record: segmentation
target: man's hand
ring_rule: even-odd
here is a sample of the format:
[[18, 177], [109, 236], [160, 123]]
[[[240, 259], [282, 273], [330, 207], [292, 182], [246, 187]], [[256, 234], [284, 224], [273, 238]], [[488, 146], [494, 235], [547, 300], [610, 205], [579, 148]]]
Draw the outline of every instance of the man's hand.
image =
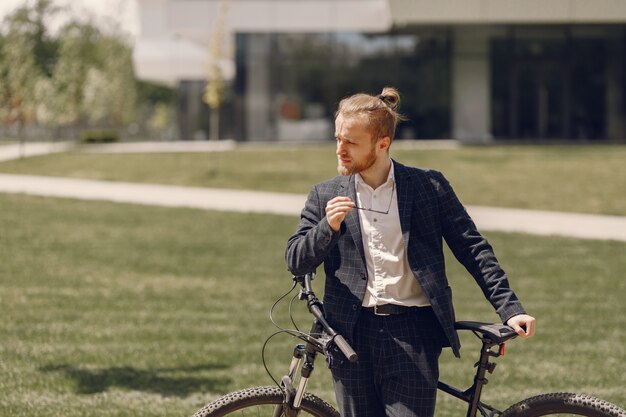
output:
[[535, 318], [531, 316], [524, 314], [520, 314], [510, 318], [507, 322], [507, 325], [511, 327], [516, 331], [519, 336], [523, 338], [527, 338], [533, 336], [535, 332]]
[[348, 197], [343, 197], [339, 196], [332, 199], [327, 203], [326, 210], [326, 214], [327, 220], [330, 226], [333, 231], [338, 232], [340, 229], [341, 224], [344, 220], [348, 212], [352, 210], [355, 206], [354, 202]]

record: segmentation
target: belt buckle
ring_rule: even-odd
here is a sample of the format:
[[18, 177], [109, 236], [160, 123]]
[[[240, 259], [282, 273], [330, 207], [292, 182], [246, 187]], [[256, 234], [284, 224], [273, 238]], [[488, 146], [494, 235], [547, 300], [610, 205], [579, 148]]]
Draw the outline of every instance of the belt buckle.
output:
[[374, 314], [378, 316], [389, 316], [392, 314], [386, 313], [379, 313], [378, 310], [379, 305], [375, 305], [374, 308]]

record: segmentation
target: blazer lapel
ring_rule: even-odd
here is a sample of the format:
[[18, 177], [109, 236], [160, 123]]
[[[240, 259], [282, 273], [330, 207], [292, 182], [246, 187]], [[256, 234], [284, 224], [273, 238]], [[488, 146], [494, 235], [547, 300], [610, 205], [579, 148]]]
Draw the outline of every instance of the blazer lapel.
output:
[[[410, 179], [407, 170], [403, 165], [393, 161], [394, 165], [394, 175], [396, 183], [396, 187], [398, 207], [401, 229], [405, 246], [408, 249], [411, 226], [411, 216], [413, 208], [414, 200], [411, 196], [413, 192]], [[355, 209], [350, 211], [344, 220], [347, 230], [353, 238], [355, 245], [360, 256], [365, 262], [365, 258], [358, 210]], [[356, 202], [356, 192], [354, 176], [347, 176], [341, 185], [345, 195]]]
[[[353, 238], [355, 245], [360, 256], [365, 263], [365, 257], [363, 245], [361, 229], [358, 210], [352, 209], [346, 216], [344, 220], [347, 230]], [[348, 176], [345, 181], [342, 182], [342, 187], [346, 196], [356, 203], [356, 192], [354, 176]]]
[[411, 216], [413, 208], [413, 204], [414, 198], [411, 198], [412, 191], [408, 173], [403, 165], [393, 161], [394, 165], [394, 171], [397, 193], [398, 206], [401, 228], [406, 249], [408, 248], [409, 242], [411, 223]]

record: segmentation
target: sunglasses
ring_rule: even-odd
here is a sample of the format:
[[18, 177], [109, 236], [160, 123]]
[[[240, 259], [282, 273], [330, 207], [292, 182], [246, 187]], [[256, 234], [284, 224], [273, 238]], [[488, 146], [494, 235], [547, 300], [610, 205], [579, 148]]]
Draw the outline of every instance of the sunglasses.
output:
[[392, 186], [391, 198], [390, 198], [388, 206], [386, 211], [382, 211], [369, 208], [361, 207], [355, 204], [355, 208], [358, 210], [368, 211], [370, 212], [382, 214], [388, 214], [390, 210], [394, 195], [395, 189], [395, 181], [393, 181]]

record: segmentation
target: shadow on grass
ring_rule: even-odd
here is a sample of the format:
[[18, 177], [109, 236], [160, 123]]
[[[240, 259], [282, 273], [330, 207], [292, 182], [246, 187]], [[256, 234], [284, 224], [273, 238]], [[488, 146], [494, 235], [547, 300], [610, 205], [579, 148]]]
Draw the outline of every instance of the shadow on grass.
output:
[[210, 370], [215, 370], [227, 368], [227, 366], [217, 365], [201, 365], [188, 367], [162, 368], [143, 370], [130, 367], [114, 367], [102, 369], [91, 369], [81, 368], [65, 364], [59, 365], [49, 365], [39, 369], [43, 372], [59, 372], [76, 382], [78, 394], [94, 394], [103, 392], [112, 387], [118, 387], [133, 390], [150, 392], [160, 394], [164, 396], [172, 396], [185, 397], [195, 392], [220, 392], [226, 389], [231, 380], [227, 377], [212, 378], [189, 376], [185, 374]]

